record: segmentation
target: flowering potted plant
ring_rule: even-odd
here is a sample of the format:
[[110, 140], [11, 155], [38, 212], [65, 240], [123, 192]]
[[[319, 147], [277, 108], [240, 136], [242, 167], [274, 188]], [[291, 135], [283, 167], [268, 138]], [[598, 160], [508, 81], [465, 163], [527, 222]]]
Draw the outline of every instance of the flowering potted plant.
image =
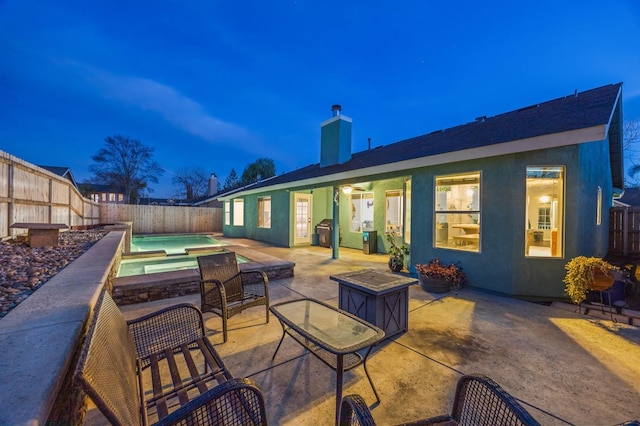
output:
[[398, 244], [397, 239], [397, 234], [394, 230], [390, 232], [386, 233], [386, 239], [389, 244], [388, 255], [389, 253], [389, 260], [388, 265], [391, 271], [395, 272], [399, 272], [404, 268], [405, 264], [405, 257], [408, 256], [409, 252], [408, 246], [404, 243]]
[[447, 265], [441, 262], [439, 258], [435, 258], [425, 264], [416, 264], [416, 268], [420, 284], [423, 289], [430, 292], [443, 293], [463, 285], [467, 282], [467, 276], [459, 262], [451, 263]]
[[589, 291], [593, 290], [600, 291], [605, 290], [613, 285], [616, 280], [625, 280], [624, 273], [614, 266], [600, 258], [594, 257], [578, 256], [571, 259], [565, 266], [566, 274], [563, 280], [565, 284], [565, 292], [575, 304], [579, 304], [585, 300]]

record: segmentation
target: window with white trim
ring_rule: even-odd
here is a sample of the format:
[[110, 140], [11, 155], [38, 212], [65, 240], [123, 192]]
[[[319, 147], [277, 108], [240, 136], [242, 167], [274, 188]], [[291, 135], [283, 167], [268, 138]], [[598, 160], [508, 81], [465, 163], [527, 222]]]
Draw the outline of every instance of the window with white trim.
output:
[[234, 199], [233, 212], [233, 226], [244, 226], [244, 199]]
[[271, 228], [271, 197], [258, 197], [258, 227], [265, 228]]
[[385, 233], [394, 232], [399, 235], [403, 234], [403, 190], [392, 190], [390, 191], [386, 191], [385, 196], [386, 200], [385, 221]]
[[226, 225], [230, 225], [230, 201], [225, 201], [224, 204], [224, 224]]
[[525, 255], [531, 257], [562, 257], [563, 253], [564, 203], [564, 166], [528, 166], [526, 170], [525, 243]]
[[374, 195], [370, 192], [365, 193], [352, 193], [350, 197], [351, 198], [350, 207], [350, 230], [353, 232], [360, 232], [373, 230], [374, 224]]
[[480, 181], [480, 171], [461, 174], [436, 176], [435, 181], [435, 201], [434, 236], [433, 240], [435, 247], [478, 252], [480, 251], [481, 234], [480, 229], [480, 192], [481, 188]]

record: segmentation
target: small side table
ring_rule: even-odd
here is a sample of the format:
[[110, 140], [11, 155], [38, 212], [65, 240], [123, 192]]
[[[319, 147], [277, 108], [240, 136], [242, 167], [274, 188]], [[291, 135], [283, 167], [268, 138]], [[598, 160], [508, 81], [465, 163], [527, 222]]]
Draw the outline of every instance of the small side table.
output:
[[384, 330], [385, 338], [408, 331], [408, 286], [417, 283], [417, 279], [394, 274], [385, 271], [371, 270], [365, 270], [329, 276], [330, 279], [339, 282], [339, 308], [352, 314]]
[[58, 247], [58, 240], [59, 230], [68, 228], [67, 224], [41, 223], [15, 223], [10, 226], [10, 228], [19, 228], [28, 229], [28, 239], [30, 247], [40, 247], [47, 246]]

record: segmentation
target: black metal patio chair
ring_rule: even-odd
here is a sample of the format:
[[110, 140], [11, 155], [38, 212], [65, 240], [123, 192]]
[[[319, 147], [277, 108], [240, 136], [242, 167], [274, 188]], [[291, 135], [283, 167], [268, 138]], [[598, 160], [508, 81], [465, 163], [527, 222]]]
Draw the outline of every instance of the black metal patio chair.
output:
[[[538, 422], [510, 395], [491, 379], [485, 376], [465, 375], [458, 382], [454, 399], [452, 413], [420, 420], [404, 424], [408, 426], [427, 425], [460, 425], [475, 426], [479, 425], [528, 426], [539, 426]], [[349, 395], [344, 397], [341, 406], [340, 425], [365, 426], [374, 426], [375, 422], [367, 405], [359, 395]]]
[[223, 322], [223, 341], [227, 342], [227, 320], [232, 316], [254, 306], [265, 305], [266, 322], [269, 323], [269, 298], [268, 277], [266, 273], [258, 270], [248, 271], [241, 271], [237, 263], [236, 254], [232, 252], [224, 252], [222, 253], [197, 257], [200, 271], [201, 308], [202, 312], [211, 312], [221, 317]]

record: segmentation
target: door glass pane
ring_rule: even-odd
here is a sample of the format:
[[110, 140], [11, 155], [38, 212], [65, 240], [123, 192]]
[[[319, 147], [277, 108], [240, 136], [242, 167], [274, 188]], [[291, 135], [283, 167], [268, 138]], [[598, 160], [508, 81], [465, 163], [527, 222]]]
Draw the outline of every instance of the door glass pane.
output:
[[296, 238], [307, 238], [309, 235], [309, 226], [308, 222], [309, 214], [309, 205], [308, 201], [302, 198], [298, 198], [296, 201]]

